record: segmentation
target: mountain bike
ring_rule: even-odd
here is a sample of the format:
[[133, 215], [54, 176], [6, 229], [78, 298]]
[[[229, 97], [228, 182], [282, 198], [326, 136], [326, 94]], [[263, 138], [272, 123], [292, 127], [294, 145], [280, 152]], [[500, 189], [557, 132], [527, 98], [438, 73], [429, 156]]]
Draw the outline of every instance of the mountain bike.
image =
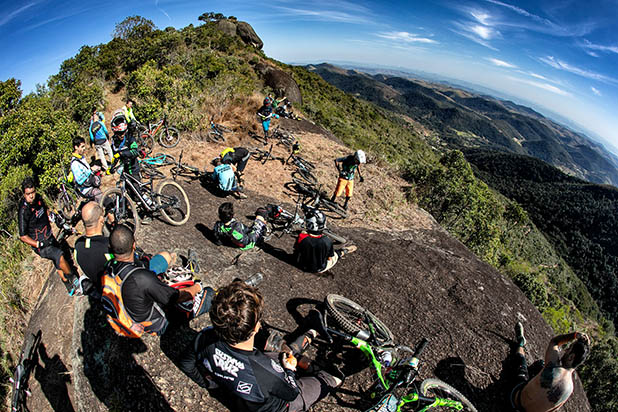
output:
[[179, 132], [174, 126], [168, 126], [167, 115], [164, 115], [163, 119], [153, 124], [149, 124], [144, 132], [140, 133], [140, 137], [148, 141], [148, 136], [154, 140], [158, 141], [161, 146], [168, 148], [172, 148], [178, 145], [180, 138]]
[[38, 363], [38, 350], [41, 340], [42, 333], [40, 329], [36, 334], [31, 333], [27, 337], [23, 349], [21, 353], [19, 362], [16, 368], [13, 377], [9, 379], [12, 384], [12, 391], [11, 412], [25, 412], [29, 411], [26, 404], [26, 396], [32, 396], [28, 388], [28, 383], [30, 375], [33, 370]]
[[158, 153], [154, 155], [147, 157], [143, 159], [138, 159], [140, 166], [140, 178], [145, 180], [154, 179], [161, 179], [166, 177], [162, 172], [158, 170], [158, 167], [175, 164], [175, 160], [173, 156], [162, 153]]
[[59, 191], [55, 202], [58, 210], [63, 211], [66, 215], [71, 216], [76, 212], [81, 195], [73, 185], [68, 182], [66, 172], [63, 167], [58, 180], [58, 184], [57, 186]]
[[[272, 212], [269, 215], [268, 222], [271, 226], [270, 233], [281, 233], [279, 237], [285, 234], [290, 234], [295, 235], [305, 228], [305, 220], [304, 216], [315, 207], [303, 203], [303, 202], [300, 196], [296, 203], [295, 209], [293, 213], [288, 211], [281, 206], [277, 205], [271, 205]], [[323, 233], [336, 242], [342, 244], [346, 243], [348, 241], [343, 237], [338, 235], [327, 229], [323, 229]], [[300, 215], [299, 211], [303, 211], [303, 216]]]
[[292, 134], [282, 129], [278, 126], [273, 129], [271, 134], [268, 138], [274, 138], [278, 140], [278, 144], [284, 145], [286, 148], [291, 149], [294, 144], [297, 140]]
[[307, 184], [311, 186], [318, 186], [318, 178], [314, 175], [315, 165], [300, 156], [296, 155], [295, 153], [291, 153], [287, 160], [286, 159], [286, 164], [291, 164], [295, 166], [296, 170], [292, 174], [293, 178], [298, 179], [302, 182]]
[[346, 218], [348, 215], [348, 211], [337, 203], [328, 199], [327, 193], [321, 189], [321, 186], [308, 184], [304, 179], [300, 179], [296, 177], [292, 177], [292, 182], [294, 185], [297, 193], [304, 195], [310, 200], [306, 203], [320, 210], [334, 214], [342, 218]]
[[251, 158], [264, 164], [270, 160], [275, 160], [280, 161], [283, 165], [285, 161], [283, 158], [272, 155], [273, 145], [272, 143], [268, 151], [263, 150], [257, 147], [249, 149], [251, 154]]
[[206, 176], [206, 175], [211, 174], [205, 170], [203, 171], [196, 167], [182, 162], [183, 152], [182, 150], [178, 160], [170, 170], [171, 173], [174, 180], [179, 176], [186, 177], [192, 179], [199, 179]]
[[225, 138], [224, 133], [228, 133], [232, 131], [230, 128], [214, 122], [214, 116], [212, 116], [210, 120], [210, 130], [208, 134], [209, 139], [214, 142], [224, 142]]
[[429, 378], [422, 381], [419, 386], [416, 382], [419, 366], [419, 358], [429, 342], [424, 337], [414, 349], [401, 345], [395, 345], [392, 333], [377, 317], [357, 303], [339, 295], [329, 294], [325, 300], [326, 312], [322, 319], [326, 338], [331, 341], [333, 336], [361, 350], [368, 360], [374, 372], [374, 381], [366, 392], [373, 406], [365, 412], [434, 411], [455, 411], [476, 412], [477, 410], [466, 397], [450, 385], [435, 378]]
[[173, 225], [182, 225], [188, 221], [190, 214], [190, 204], [187, 195], [182, 187], [176, 182], [169, 180], [164, 180], [159, 183], [156, 189], [153, 189], [153, 180], [144, 183], [123, 170], [117, 182], [116, 187], [106, 191], [101, 198], [100, 204], [107, 212], [114, 215], [116, 223], [125, 224], [135, 232], [139, 231], [140, 219], [138, 213], [138, 206], [144, 213], [152, 215], [160, 213], [167, 222]]

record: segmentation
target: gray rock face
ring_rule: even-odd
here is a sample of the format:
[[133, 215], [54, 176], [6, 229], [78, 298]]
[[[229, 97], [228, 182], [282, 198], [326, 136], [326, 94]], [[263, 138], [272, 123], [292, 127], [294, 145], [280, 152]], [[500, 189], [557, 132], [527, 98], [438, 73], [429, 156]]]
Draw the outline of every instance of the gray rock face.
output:
[[236, 26], [236, 31], [237, 33], [245, 43], [252, 45], [258, 49], [262, 49], [263, 43], [250, 24], [245, 22], [239, 21]]
[[235, 36], [236, 34], [236, 25], [231, 21], [226, 19], [224, 20], [220, 20], [217, 24], [218, 29], [226, 34], [230, 36]]
[[271, 87], [277, 96], [287, 96], [288, 100], [296, 104], [302, 104], [302, 96], [299, 87], [291, 75], [281, 70], [269, 67], [269, 68], [265, 70], [264, 76], [265, 84]]

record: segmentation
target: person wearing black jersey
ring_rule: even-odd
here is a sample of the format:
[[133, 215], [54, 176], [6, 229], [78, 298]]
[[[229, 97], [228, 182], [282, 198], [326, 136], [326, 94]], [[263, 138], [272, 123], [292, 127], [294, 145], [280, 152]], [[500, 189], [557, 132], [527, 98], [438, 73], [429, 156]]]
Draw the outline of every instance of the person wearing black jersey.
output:
[[228, 164], [233, 165], [235, 173], [239, 176], [243, 174], [244, 170], [251, 155], [248, 149], [242, 147], [238, 147], [234, 148], [228, 147], [223, 150], [220, 155], [221, 161], [224, 164]]
[[261, 242], [266, 231], [266, 218], [269, 212], [264, 208], [258, 208], [256, 211], [256, 217], [252, 227], [247, 227], [239, 221], [234, 218], [234, 210], [232, 202], [223, 202], [218, 209], [219, 220], [214, 227], [215, 243], [220, 246], [224, 241], [228, 241], [243, 250], [247, 250], [252, 248]]
[[326, 216], [320, 211], [312, 208], [305, 210], [305, 230], [298, 235], [294, 248], [297, 263], [302, 270], [313, 273], [321, 273], [330, 270], [339, 260], [343, 255], [356, 251], [356, 246], [352, 245], [338, 250], [335, 250], [331, 239], [323, 234], [326, 224]]
[[110, 235], [110, 247], [114, 256], [106, 265], [105, 270], [123, 279], [122, 288], [122, 299], [125, 308], [134, 322], [145, 324], [144, 331], [159, 335], [164, 333], [168, 325], [168, 321], [165, 310], [171, 309], [174, 304], [192, 300], [200, 306], [199, 312], [194, 315], [198, 316], [208, 311], [214, 291], [211, 287], [203, 288], [200, 282], [188, 287], [178, 289], [168, 286], [159, 279], [154, 271], [145, 268], [145, 264], [135, 258], [136, 247], [132, 230], [123, 225], [118, 225]]
[[138, 145], [133, 134], [127, 132], [128, 127], [128, 123], [124, 113], [120, 110], [115, 112], [111, 121], [111, 127], [113, 132], [112, 147], [114, 154], [114, 164], [119, 160], [122, 164], [125, 171], [134, 177], [139, 180], [139, 163], [138, 159], [140, 152]]
[[31, 177], [26, 177], [22, 184], [23, 197], [20, 201], [20, 205], [18, 215], [18, 223], [20, 238], [21, 241], [32, 247], [33, 251], [42, 258], [52, 260], [59, 276], [65, 285], [69, 294], [72, 295], [78, 290], [79, 284], [77, 276], [74, 274], [68, 262], [65, 258], [59, 244], [52, 233], [52, 228], [50, 222], [50, 212], [41, 196], [37, 194], [33, 178]]
[[366, 163], [366, 153], [362, 150], [357, 150], [353, 154], [335, 159], [335, 165], [339, 174], [337, 185], [331, 199], [334, 202], [337, 198], [345, 193], [345, 201], [343, 207], [347, 210], [349, 201], [353, 194], [354, 182], [355, 173], [358, 173], [360, 182], [364, 181], [359, 165]]
[[[185, 351], [180, 362], [180, 368], [199, 385], [205, 388], [221, 387], [236, 397], [237, 404], [235, 410], [244, 410], [253, 412], [306, 411], [313, 405], [328, 395], [331, 390], [341, 384], [341, 380], [323, 371], [318, 372], [313, 376], [296, 377], [296, 359], [289, 353], [262, 352], [254, 347], [255, 336], [261, 327], [261, 321], [263, 313], [263, 298], [257, 289], [240, 281], [236, 281], [218, 291], [212, 303], [210, 314], [213, 328], [202, 331], [191, 346]], [[315, 330], [305, 336], [316, 336]]]

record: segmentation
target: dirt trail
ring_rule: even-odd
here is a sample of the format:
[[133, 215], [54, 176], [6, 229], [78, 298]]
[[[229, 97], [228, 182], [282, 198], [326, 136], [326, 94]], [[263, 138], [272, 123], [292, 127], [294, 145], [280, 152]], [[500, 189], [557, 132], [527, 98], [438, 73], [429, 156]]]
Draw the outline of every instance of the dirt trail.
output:
[[[157, 220], [143, 230], [138, 241], [149, 253], [167, 249], [185, 254], [188, 247], [198, 250], [202, 269], [200, 275], [205, 283], [220, 287], [236, 277], [245, 278], [258, 271], [265, 275], [260, 288], [266, 300], [266, 322], [287, 331], [297, 329], [296, 314], [305, 312], [330, 293], [341, 294], [366, 306], [388, 325], [400, 343], [412, 345], [424, 336], [430, 338], [430, 345], [423, 356], [422, 377], [436, 376], [458, 388], [475, 403], [479, 411], [506, 411], [504, 400], [510, 388], [504, 367], [515, 322], [520, 319], [526, 327], [530, 362], [541, 357], [552, 333], [540, 314], [512, 282], [478, 259], [460, 243], [441, 229], [427, 213], [403, 201], [406, 184], [393, 173], [373, 165], [365, 165], [365, 183], [357, 185], [357, 192], [351, 202], [352, 217], [343, 221], [331, 219], [329, 225], [359, 247], [358, 251], [348, 256], [326, 276], [302, 273], [289, 262], [293, 241], [289, 236], [271, 238], [263, 249], [243, 252], [224, 246], [217, 247], [210, 240], [210, 229], [216, 220], [217, 207], [224, 200], [211, 194], [197, 181], [182, 181], [190, 199], [192, 209], [190, 221], [182, 227], [173, 227]], [[208, 317], [172, 329], [160, 339], [148, 336], [140, 340], [129, 340], [113, 335], [97, 305], [93, 305], [84, 297], [70, 301], [57, 279], [53, 276], [31, 321], [30, 329], [42, 329], [48, 357], [58, 356], [56, 364], [64, 364], [70, 373], [56, 375], [55, 393], [66, 393], [63, 407], [48, 389], [53, 384], [33, 378], [34, 395], [29, 402], [36, 411], [98, 411], [117, 410], [140, 411], [222, 411], [227, 409], [213, 395], [200, 388], [180, 372], [175, 364], [182, 349], [200, 329], [208, 324]], [[291, 202], [292, 196], [282, 185], [289, 180], [290, 170], [275, 162], [264, 166], [251, 162], [246, 171], [248, 200], [234, 200], [237, 217], [247, 223], [257, 207], [270, 203]], [[343, 355], [349, 376], [342, 390], [316, 406], [315, 411], [357, 411], [366, 408], [357, 395], [369, 382], [368, 372], [349, 367], [362, 364], [352, 350]], [[297, 132], [303, 143], [303, 155], [319, 165], [318, 176], [330, 191], [335, 182], [333, 158], [351, 151], [311, 129], [306, 132]], [[204, 167], [224, 146], [184, 142], [188, 162]], [[576, 391], [563, 410], [569, 412], [590, 411], [580, 383], [576, 379]], [[242, 145], [251, 145], [247, 137], [237, 137]], [[327, 349], [322, 345], [317, 348], [320, 354]], [[303, 121], [293, 126], [301, 129]]]

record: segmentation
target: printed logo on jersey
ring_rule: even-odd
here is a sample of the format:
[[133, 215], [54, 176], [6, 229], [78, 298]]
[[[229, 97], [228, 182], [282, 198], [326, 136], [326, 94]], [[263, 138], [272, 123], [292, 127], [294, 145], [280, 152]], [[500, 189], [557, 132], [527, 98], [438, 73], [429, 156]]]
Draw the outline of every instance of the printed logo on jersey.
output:
[[238, 393], [246, 394], [246, 395], [250, 394], [253, 386], [253, 384], [244, 382], [243, 381], [239, 381], [236, 389]]
[[284, 371], [281, 365], [274, 360], [271, 359], [271, 365], [274, 370], [279, 373], [283, 373]]
[[244, 363], [219, 350], [218, 348], [215, 348], [215, 354], [213, 355], [213, 359], [216, 367], [234, 376], [234, 377], [238, 377], [238, 371], [246, 369]]

